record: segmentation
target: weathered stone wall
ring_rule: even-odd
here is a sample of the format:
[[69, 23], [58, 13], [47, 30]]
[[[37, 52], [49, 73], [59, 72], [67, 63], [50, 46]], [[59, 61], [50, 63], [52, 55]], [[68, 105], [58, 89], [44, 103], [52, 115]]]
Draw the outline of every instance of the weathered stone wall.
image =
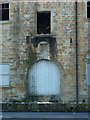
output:
[[[76, 79], [75, 74], [76, 74], [75, 70], [76, 70], [75, 41], [76, 40], [75, 35], [75, 7], [75, 3], [73, 2], [65, 2], [67, 3], [61, 2], [55, 2], [57, 3], [50, 2], [46, 3], [24, 2], [10, 2], [10, 19], [9, 21], [5, 23], [5, 22], [0, 23], [0, 26], [2, 26], [2, 51], [3, 51], [2, 55], [2, 59], [3, 63], [9, 63], [10, 65], [10, 87], [6, 88], [3, 88], [3, 100], [10, 99], [21, 99], [26, 97], [28, 93], [28, 87], [27, 70], [26, 66], [25, 61], [27, 58], [27, 50], [28, 46], [26, 43], [26, 36], [34, 37], [37, 33], [37, 19], [36, 21], [37, 16], [36, 15], [37, 11], [51, 11], [51, 34], [56, 37], [56, 58], [55, 56], [54, 60], [61, 70], [62, 79], [61, 77], [61, 93], [60, 98], [63, 102], [76, 101]], [[86, 68], [84, 59], [88, 51], [88, 35], [87, 37], [88, 30], [88, 26], [86, 16], [86, 3], [79, 3], [78, 6], [78, 31], [79, 51], [79, 99], [81, 102], [84, 98], [86, 100], [87, 93], [86, 76], [85, 74]], [[72, 39], [72, 43], [70, 43], [71, 38]]]
[[[84, 98], [85, 101], [85, 99], [87, 100], [86, 96], [87, 94], [87, 90], [86, 75], [86, 62], [84, 60], [86, 56], [87, 53], [88, 55], [88, 33], [87, 35], [88, 31], [88, 27], [86, 14], [85, 10], [86, 11], [85, 7], [85, 3], [79, 3], [78, 6], [79, 6], [78, 15], [79, 16], [78, 19], [78, 45], [79, 49], [78, 54], [79, 52], [78, 59], [79, 57], [78, 63], [79, 61], [79, 67], [78, 65], [79, 69], [79, 73], [78, 71], [79, 77], [79, 99], [81, 102]], [[82, 15], [83, 13], [83, 17]]]

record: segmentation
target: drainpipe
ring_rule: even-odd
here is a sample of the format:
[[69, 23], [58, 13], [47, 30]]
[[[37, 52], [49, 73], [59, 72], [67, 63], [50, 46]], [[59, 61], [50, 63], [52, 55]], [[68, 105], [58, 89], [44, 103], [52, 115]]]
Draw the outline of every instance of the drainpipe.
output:
[[78, 107], [78, 5], [77, 0], [75, 2], [75, 9], [76, 19], [75, 17], [76, 24], [75, 22], [76, 26], [76, 102]]

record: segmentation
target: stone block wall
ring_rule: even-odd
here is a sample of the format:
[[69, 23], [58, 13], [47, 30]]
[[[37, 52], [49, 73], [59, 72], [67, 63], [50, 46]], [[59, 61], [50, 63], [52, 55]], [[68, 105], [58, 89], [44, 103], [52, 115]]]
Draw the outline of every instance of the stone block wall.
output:
[[[76, 36], [75, 30], [76, 26], [75, 25], [75, 3], [73, 2], [54, 2], [56, 3], [50, 2], [41, 2], [43, 3], [37, 2], [12, 2], [11, 0], [10, 5], [10, 20], [5, 23], [5, 22], [0, 23], [0, 27], [2, 27], [2, 39], [1, 37], [2, 44], [0, 41], [0, 45], [2, 48], [2, 59], [0, 59], [0, 62], [7, 63], [11, 64], [10, 65], [10, 86], [6, 88], [0, 88], [3, 92], [2, 91], [2, 96], [4, 101], [12, 99], [16, 99], [19, 100], [25, 98], [28, 94], [28, 87], [27, 68], [25, 62], [27, 58], [27, 52], [28, 46], [26, 43], [26, 36], [34, 37], [37, 33], [37, 11], [51, 11], [51, 35], [55, 36], [56, 38], [56, 55], [54, 59], [54, 62], [60, 67], [61, 71], [61, 77], [62, 75], [61, 82], [61, 90], [60, 99], [64, 102], [75, 102], [76, 100], [76, 75], [75, 77], [76, 71], [76, 58], [75, 39], [76, 41], [75, 34]], [[85, 3], [78, 3], [78, 32], [79, 56], [78, 54], [79, 60], [79, 101], [83, 102], [82, 101], [83, 99], [87, 100], [87, 94], [86, 75], [85, 73], [86, 69], [86, 64], [84, 60], [86, 55], [88, 51], [88, 34], [87, 36], [88, 30], [88, 23], [86, 17], [86, 11], [85, 13], [86, 7]], [[37, 48], [32, 48], [36, 50], [36, 54], [37, 52]], [[72, 40], [72, 43], [70, 43], [70, 40]]]

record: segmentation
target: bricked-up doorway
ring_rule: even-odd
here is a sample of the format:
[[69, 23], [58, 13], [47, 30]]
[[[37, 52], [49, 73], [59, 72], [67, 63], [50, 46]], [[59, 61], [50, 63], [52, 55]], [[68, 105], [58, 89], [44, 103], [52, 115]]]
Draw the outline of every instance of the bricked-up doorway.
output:
[[46, 95], [44, 96], [49, 95], [59, 95], [60, 93], [60, 71], [57, 65], [54, 63], [48, 60], [41, 60], [39, 61], [33, 65], [31, 69], [29, 71], [29, 91], [30, 95], [43, 95], [41, 96]]
[[37, 12], [37, 34], [50, 34], [50, 25], [51, 17], [51, 13], [48, 11], [44, 12]]

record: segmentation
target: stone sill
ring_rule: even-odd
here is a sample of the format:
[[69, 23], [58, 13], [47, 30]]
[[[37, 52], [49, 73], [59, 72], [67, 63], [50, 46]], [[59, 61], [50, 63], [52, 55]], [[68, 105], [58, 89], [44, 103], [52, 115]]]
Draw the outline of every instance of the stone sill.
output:
[[5, 86], [0, 86], [0, 88], [14, 88], [16, 86], [12, 86], [9, 85]]
[[56, 35], [48, 34], [37, 34], [33, 37], [52, 37]]
[[0, 21], [0, 24], [10, 24], [12, 22], [10, 21]]

